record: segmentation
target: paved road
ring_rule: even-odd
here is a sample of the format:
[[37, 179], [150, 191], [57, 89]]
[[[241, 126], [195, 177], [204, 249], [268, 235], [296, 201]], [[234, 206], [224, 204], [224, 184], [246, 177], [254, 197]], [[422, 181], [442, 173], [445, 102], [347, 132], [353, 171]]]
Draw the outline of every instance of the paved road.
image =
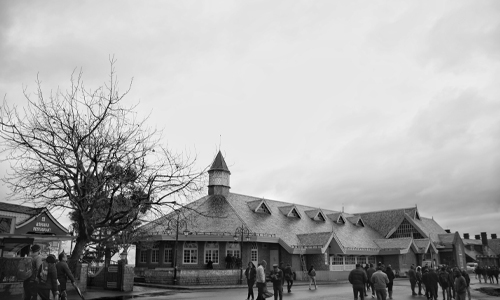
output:
[[[93, 299], [120, 300], [134, 299], [135, 300], [144, 300], [177, 299], [181, 300], [198, 299], [239, 300], [246, 299], [246, 289], [241, 288], [215, 289], [187, 290], [161, 290], [153, 288], [134, 287], [134, 295], [100, 295], [97, 297], [89, 297]], [[346, 283], [338, 284], [320, 285], [317, 290], [310, 291], [307, 285], [298, 286], [293, 288], [291, 294], [284, 293], [283, 300], [292, 300], [341, 299], [352, 300], [353, 297], [351, 285]], [[394, 284], [394, 293], [393, 298], [396, 300], [426, 300], [424, 296], [411, 296], [409, 284], [408, 280], [397, 280]], [[472, 299], [477, 300], [487, 299], [488, 300], [495, 300], [500, 298], [488, 296], [473, 290], [483, 285], [479, 285], [476, 279], [472, 278]], [[493, 287], [500, 288], [500, 285], [486, 285]], [[440, 293], [438, 300], [443, 300]], [[255, 296], [258, 290], [254, 289]], [[371, 300], [370, 295], [366, 300]], [[73, 300], [72, 296], [69, 300]], [[273, 297], [267, 299], [273, 299]]]

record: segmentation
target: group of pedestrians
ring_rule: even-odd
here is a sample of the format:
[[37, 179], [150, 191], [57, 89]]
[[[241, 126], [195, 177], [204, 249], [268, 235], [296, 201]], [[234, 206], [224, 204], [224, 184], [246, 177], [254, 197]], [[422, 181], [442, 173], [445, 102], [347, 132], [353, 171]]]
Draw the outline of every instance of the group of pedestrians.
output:
[[[245, 276], [247, 280], [248, 292], [246, 300], [254, 299], [254, 294], [253, 287], [255, 283], [258, 291], [257, 300], [262, 300], [271, 297], [274, 293], [274, 300], [282, 300], [284, 283], [286, 280], [288, 293], [291, 293], [291, 289], [295, 278], [295, 273], [292, 269], [290, 263], [285, 266], [282, 261], [279, 266], [275, 263], [267, 278], [265, 271], [267, 264], [266, 260], [262, 260], [257, 267], [250, 261], [245, 271]], [[273, 293], [270, 293], [267, 289], [266, 281], [272, 282], [273, 286]]]
[[366, 291], [371, 290], [372, 298], [377, 297], [377, 300], [386, 300], [387, 298], [392, 299], [393, 293], [393, 283], [395, 275], [390, 265], [386, 267], [381, 263], [379, 263], [376, 270], [373, 264], [366, 265], [364, 269], [360, 264], [356, 264], [356, 268], [350, 272], [348, 279], [353, 287], [354, 299], [357, 300], [358, 296], [362, 300], [368, 296]]
[[[466, 271], [444, 265], [437, 269], [427, 266], [422, 268], [418, 265], [416, 269], [414, 265], [412, 265], [408, 273], [408, 278], [410, 282], [411, 290], [413, 296], [422, 295], [422, 287], [424, 290], [425, 295], [428, 300], [436, 300], [438, 297], [438, 287], [441, 286], [443, 300], [451, 300], [451, 298], [458, 300], [465, 300], [467, 295], [469, 300], [471, 300], [470, 289], [470, 278]], [[418, 293], [416, 293], [415, 289], [418, 284]]]
[[69, 278], [73, 284], [75, 280], [67, 264], [67, 258], [64, 252], [58, 255], [59, 260], [58, 262], [53, 254], [49, 254], [44, 261], [41, 255], [40, 256], [41, 247], [36, 244], [30, 247], [32, 262], [31, 275], [23, 282], [24, 300], [37, 300], [38, 295], [43, 300], [49, 300], [51, 291], [54, 299], [67, 300], [66, 287], [66, 283]]
[[484, 283], [488, 283], [495, 284], [495, 280], [496, 280], [496, 284], [499, 284], [498, 280], [499, 276], [499, 267], [497, 266], [491, 265], [493, 266], [488, 266], [480, 267], [482, 266], [477, 266], [474, 271], [476, 275], [476, 279], [478, 279], [480, 284], [481, 282], [481, 277], [483, 278], [484, 282]]

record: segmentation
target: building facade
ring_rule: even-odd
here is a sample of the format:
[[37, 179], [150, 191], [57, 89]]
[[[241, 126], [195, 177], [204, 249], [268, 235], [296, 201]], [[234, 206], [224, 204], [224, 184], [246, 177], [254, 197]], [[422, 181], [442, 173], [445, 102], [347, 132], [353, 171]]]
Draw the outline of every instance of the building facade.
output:
[[401, 275], [408, 271], [411, 265], [436, 265], [444, 262], [465, 268], [464, 246], [458, 233], [446, 232], [434, 219], [421, 217], [417, 207], [384, 210], [375, 212], [350, 213], [244, 195], [230, 192], [230, 172], [220, 151], [215, 158], [209, 172], [208, 195], [191, 203], [186, 207], [148, 224], [143, 228], [147, 233], [138, 245], [135, 265], [138, 273], [147, 270], [170, 270], [175, 266], [182, 270], [200, 270], [210, 268], [223, 270], [245, 266], [251, 261], [256, 265], [262, 260], [266, 260], [270, 266], [275, 263], [290, 263], [297, 273], [313, 265], [318, 272], [318, 279], [331, 280], [343, 277], [359, 263], [364, 264], [381, 262], [392, 267]]

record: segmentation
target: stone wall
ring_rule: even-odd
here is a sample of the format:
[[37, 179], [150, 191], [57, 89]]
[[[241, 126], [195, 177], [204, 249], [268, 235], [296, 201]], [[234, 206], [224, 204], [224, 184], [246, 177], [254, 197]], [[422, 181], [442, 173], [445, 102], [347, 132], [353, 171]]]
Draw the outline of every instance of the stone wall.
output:
[[127, 291], [125, 292], [133, 291], [134, 279], [135, 274], [134, 271], [134, 267], [126, 265], [124, 266], [123, 275], [123, 279], [122, 284], [121, 291]]
[[[240, 270], [179, 270], [177, 274], [178, 285], [183, 285], [190, 286], [197, 285], [232, 285], [239, 284], [240, 274]], [[173, 284], [173, 270], [145, 270], [144, 273], [145, 282], [148, 283], [165, 284], [169, 285]], [[243, 274], [243, 283], [245, 280]]]

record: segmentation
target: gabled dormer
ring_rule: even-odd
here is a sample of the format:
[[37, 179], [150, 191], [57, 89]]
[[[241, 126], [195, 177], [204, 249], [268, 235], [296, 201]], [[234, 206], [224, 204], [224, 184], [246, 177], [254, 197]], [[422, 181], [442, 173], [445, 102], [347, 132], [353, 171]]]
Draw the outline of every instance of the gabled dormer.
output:
[[288, 205], [290, 206], [285, 206], [279, 207], [280, 212], [284, 214], [286, 216], [290, 218], [296, 218], [301, 219], [302, 217], [299, 211], [295, 205]]
[[256, 213], [271, 214], [270, 206], [269, 206], [265, 200], [266, 199], [258, 199], [260, 200], [250, 201], [252, 202], [247, 202], [247, 204], [252, 211]]
[[341, 212], [337, 212], [335, 213], [329, 214], [328, 217], [334, 222], [338, 224], [345, 224], [346, 220], [342, 213]]
[[326, 218], [323, 212], [319, 209], [317, 209], [313, 210], [305, 211], [306, 215], [310, 218], [315, 221], [325, 222], [326, 220]]
[[365, 226], [363, 221], [362, 220], [360, 216], [351, 216], [346, 218], [349, 222], [356, 226], [364, 227]]

